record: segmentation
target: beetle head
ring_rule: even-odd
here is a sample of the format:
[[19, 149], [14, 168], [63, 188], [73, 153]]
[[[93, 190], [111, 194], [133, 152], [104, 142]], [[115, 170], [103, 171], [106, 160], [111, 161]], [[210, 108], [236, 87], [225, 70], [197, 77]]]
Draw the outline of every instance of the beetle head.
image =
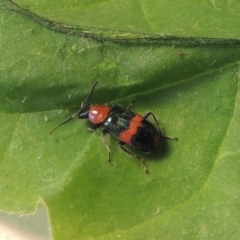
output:
[[67, 123], [77, 116], [80, 119], [87, 119], [89, 114], [90, 106], [89, 101], [98, 82], [99, 81], [96, 81], [91, 90], [88, 96], [82, 103], [80, 109], [77, 113], [74, 114], [66, 120], [58, 125], [53, 129], [51, 131], [49, 134], [50, 134], [61, 126]]
[[77, 114], [78, 119], [87, 119], [89, 114], [90, 106], [90, 104], [88, 102], [84, 101], [83, 101], [81, 105], [81, 107]]

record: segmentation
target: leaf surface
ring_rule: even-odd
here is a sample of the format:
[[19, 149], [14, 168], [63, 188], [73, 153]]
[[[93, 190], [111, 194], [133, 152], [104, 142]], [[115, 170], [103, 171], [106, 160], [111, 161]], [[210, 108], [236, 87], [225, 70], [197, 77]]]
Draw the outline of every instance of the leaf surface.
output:
[[[0, 39], [0, 111], [1, 133], [0, 148], [2, 155], [0, 173], [0, 206], [3, 211], [28, 214], [34, 211], [40, 200], [48, 207], [53, 236], [57, 239], [206, 239], [235, 239], [239, 234], [239, 173], [240, 169], [239, 152], [239, 63], [240, 55], [238, 46], [220, 47], [209, 46], [183, 47], [147, 45], [123, 45], [95, 42], [90, 39], [67, 35], [52, 31], [24, 16], [7, 8], [8, 1], [2, 1], [0, 11], [1, 18]], [[71, 25], [110, 29], [120, 31], [158, 34], [163, 33], [179, 36], [194, 36], [226, 38], [239, 38], [238, 22], [240, 6], [237, 1], [228, 2], [227, 7], [223, 1], [213, 2], [186, 3], [172, 1], [29, 1], [16, 1], [20, 6], [48, 19]], [[120, 104], [127, 107], [135, 99], [134, 111], [143, 115], [150, 111], [155, 114], [165, 135], [175, 136], [179, 138], [179, 142], [163, 140], [161, 151], [148, 155], [142, 155], [150, 172], [147, 176], [137, 161], [118, 149], [115, 137], [108, 138], [112, 153], [112, 164], [107, 163], [107, 151], [100, 137], [100, 131], [92, 132], [86, 131], [89, 126], [85, 121], [75, 120], [60, 128], [49, 137], [49, 131], [74, 113], [88, 94], [93, 84], [97, 79], [99, 83], [92, 98], [92, 103]]]

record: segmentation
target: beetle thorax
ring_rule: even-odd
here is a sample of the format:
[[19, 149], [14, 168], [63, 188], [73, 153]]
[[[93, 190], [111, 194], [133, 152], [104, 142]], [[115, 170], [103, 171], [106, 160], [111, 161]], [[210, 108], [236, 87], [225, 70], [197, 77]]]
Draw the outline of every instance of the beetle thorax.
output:
[[94, 124], [99, 124], [104, 123], [104, 122], [108, 116], [111, 109], [109, 106], [103, 105], [92, 105], [94, 106], [90, 106], [92, 107], [90, 108], [88, 117], [90, 122]]

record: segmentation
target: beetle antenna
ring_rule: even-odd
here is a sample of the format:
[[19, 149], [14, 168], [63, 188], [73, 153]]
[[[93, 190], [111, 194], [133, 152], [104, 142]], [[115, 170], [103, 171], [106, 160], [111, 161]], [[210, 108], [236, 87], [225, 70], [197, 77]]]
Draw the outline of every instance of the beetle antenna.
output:
[[[79, 114], [79, 112], [74, 114], [73, 115], [63, 122], [58, 125], [49, 132], [49, 136], [50, 135], [57, 129], [63, 125], [69, 122], [70, 121]], [[86, 103], [91, 97], [96, 86], [98, 82], [99, 81], [96, 81], [91, 90], [88, 97], [83, 101], [81, 105], [81, 110], [86, 104]]]
[[78, 113], [76, 113], [70, 117], [66, 120], [58, 125], [49, 132], [49, 136], [50, 135], [57, 129], [63, 125], [67, 123], [73, 119], [73, 118], [77, 116]]
[[88, 97], [83, 101], [82, 105], [86, 103], [91, 97], [96, 86], [98, 82], [98, 79], [93, 86], [90, 92]]

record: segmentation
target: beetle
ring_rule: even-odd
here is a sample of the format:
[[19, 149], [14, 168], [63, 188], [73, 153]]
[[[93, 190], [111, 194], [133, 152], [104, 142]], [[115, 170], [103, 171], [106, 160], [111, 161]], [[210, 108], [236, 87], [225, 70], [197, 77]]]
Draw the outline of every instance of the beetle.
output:
[[[125, 108], [118, 105], [113, 105], [112, 107], [108, 105], [92, 105], [88, 102], [91, 98], [98, 81], [96, 81], [91, 90], [88, 96], [81, 104], [80, 109], [65, 121], [61, 123], [51, 130], [49, 134], [50, 134], [60, 127], [76, 117], [79, 119], [88, 119], [92, 126], [89, 130], [93, 131], [102, 126], [102, 139], [106, 146], [108, 153], [108, 161], [111, 162], [111, 151], [108, 143], [105, 138], [106, 134], [111, 134], [119, 140], [118, 145], [123, 151], [139, 160], [146, 173], [148, 173], [148, 170], [143, 161], [141, 157], [133, 153], [124, 147], [125, 144], [131, 146], [137, 150], [147, 154], [159, 149], [161, 145], [162, 138], [177, 140], [177, 138], [173, 137], [163, 136], [161, 131], [157, 120], [155, 116], [152, 112], [148, 112], [144, 117], [130, 110], [134, 103], [133, 101], [129, 108]], [[156, 126], [147, 120], [151, 115], [155, 122]]]

